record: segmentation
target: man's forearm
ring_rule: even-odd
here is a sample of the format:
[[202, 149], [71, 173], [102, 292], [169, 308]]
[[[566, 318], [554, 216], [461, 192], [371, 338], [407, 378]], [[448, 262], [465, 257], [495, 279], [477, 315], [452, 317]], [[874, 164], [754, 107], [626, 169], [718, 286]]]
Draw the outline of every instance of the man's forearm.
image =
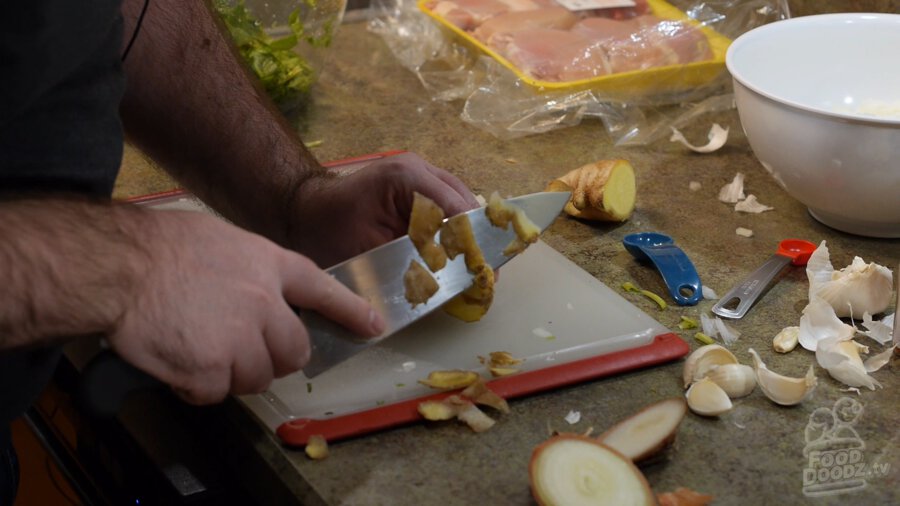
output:
[[78, 200], [44, 198], [0, 202], [0, 350], [23, 346], [40, 344], [66, 337], [109, 332], [119, 317], [134, 284], [139, 282], [146, 262], [142, 250], [134, 233], [136, 209]]
[[[130, 139], [205, 201], [235, 223], [263, 234], [278, 242], [285, 243], [287, 207], [297, 188], [303, 181], [321, 169], [254, 80], [250, 77], [207, 2], [175, 0], [152, 0], [137, 38], [125, 63], [128, 82], [122, 109], [124, 123]], [[125, 40], [129, 37], [144, 0], [124, 0]]]

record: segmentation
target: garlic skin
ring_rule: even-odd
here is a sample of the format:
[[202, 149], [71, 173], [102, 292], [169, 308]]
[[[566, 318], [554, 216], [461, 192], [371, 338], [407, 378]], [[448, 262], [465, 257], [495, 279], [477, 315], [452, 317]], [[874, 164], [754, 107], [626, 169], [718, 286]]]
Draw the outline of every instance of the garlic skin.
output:
[[754, 361], [757, 379], [760, 388], [767, 397], [778, 405], [789, 406], [798, 404], [810, 396], [817, 384], [817, 379], [814, 374], [814, 369], [812, 364], [804, 378], [790, 378], [770, 371], [754, 349], [750, 348], [749, 352], [752, 356]]
[[717, 416], [732, 409], [733, 405], [729, 397], [725, 391], [709, 378], [705, 378], [691, 385], [685, 394], [688, 406], [694, 413], [705, 416]]
[[873, 263], [866, 263], [861, 257], [855, 257], [850, 265], [836, 272], [831, 264], [826, 241], [823, 240], [808, 261], [806, 270], [809, 283], [809, 298], [820, 297], [830, 304], [838, 317], [849, 317], [853, 314], [859, 315], [866, 312], [872, 315], [882, 313], [890, 306], [893, 288], [893, 276], [891, 270], [886, 267]]
[[713, 344], [700, 347], [689, 355], [684, 364], [683, 374], [684, 388], [688, 388], [693, 383], [706, 377], [710, 370], [715, 366], [729, 364], [738, 364], [737, 358], [728, 350], [722, 346]]
[[834, 338], [842, 340], [849, 340], [857, 333], [855, 328], [842, 322], [836, 315], [834, 310], [828, 302], [818, 296], [811, 296], [809, 303], [803, 311], [803, 315], [800, 320], [798, 339], [801, 346], [810, 351], [816, 351], [818, 344], [825, 339]]
[[725, 391], [729, 398], [733, 399], [743, 397], [750, 394], [755, 388], [757, 383], [755, 371], [750, 366], [742, 364], [725, 364], [721, 365], [713, 365], [706, 378], [714, 382]]
[[723, 186], [720, 190], [718, 197], [719, 200], [725, 203], [730, 203], [734, 204], [746, 198], [743, 190], [744, 184], [744, 174], [739, 172], [734, 177], [733, 181]]
[[879, 382], [870, 376], [859, 355], [860, 351], [867, 354], [869, 348], [850, 339], [842, 339], [832, 338], [820, 342], [816, 354], [816, 358], [820, 366], [827, 370], [834, 379], [851, 387], [865, 387], [871, 390], [882, 386]]
[[800, 328], [799, 326], [791, 326], [783, 329], [773, 338], [773, 349], [779, 353], [787, 353], [793, 350], [798, 345]]

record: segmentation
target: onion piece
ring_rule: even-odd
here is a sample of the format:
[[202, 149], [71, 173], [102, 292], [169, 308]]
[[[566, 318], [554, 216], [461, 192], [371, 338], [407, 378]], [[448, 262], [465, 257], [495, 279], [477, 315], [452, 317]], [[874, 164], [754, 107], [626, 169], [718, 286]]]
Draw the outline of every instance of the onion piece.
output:
[[629, 459], [613, 449], [591, 438], [572, 434], [563, 434], [552, 437], [539, 445], [533, 451], [529, 466], [529, 480], [533, 497], [541, 506], [616, 505], [653, 505], [656, 501], [647, 481], [640, 471]]
[[687, 406], [684, 400], [680, 398], [670, 398], [647, 406], [631, 416], [621, 421], [596, 438], [601, 442], [636, 462], [643, 460], [653, 455], [670, 445], [675, 439], [677, 430], [687, 411]]

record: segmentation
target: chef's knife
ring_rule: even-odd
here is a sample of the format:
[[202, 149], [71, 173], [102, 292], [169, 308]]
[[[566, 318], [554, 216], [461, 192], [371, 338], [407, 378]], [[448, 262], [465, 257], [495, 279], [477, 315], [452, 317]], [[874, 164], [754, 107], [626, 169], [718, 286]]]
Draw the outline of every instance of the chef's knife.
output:
[[[413, 260], [424, 263], [407, 235], [331, 267], [327, 271], [356, 293], [367, 299], [386, 321], [386, 328], [380, 337], [368, 339], [360, 339], [339, 325], [312, 312], [301, 312], [301, 317], [310, 335], [311, 357], [303, 371], [307, 378], [312, 378], [400, 330], [431, 312], [470, 286], [473, 275], [468, 272], [462, 254], [433, 274], [440, 288], [424, 303], [413, 306], [405, 297], [404, 274]], [[492, 225], [486, 216], [484, 207], [466, 212], [472, 227], [473, 233], [486, 261], [492, 268], [497, 269], [513, 257], [504, 254], [503, 250], [516, 237], [512, 227], [504, 229]], [[506, 201], [522, 209], [531, 221], [543, 231], [555, 220], [570, 197], [570, 192], [542, 192], [509, 199]]]

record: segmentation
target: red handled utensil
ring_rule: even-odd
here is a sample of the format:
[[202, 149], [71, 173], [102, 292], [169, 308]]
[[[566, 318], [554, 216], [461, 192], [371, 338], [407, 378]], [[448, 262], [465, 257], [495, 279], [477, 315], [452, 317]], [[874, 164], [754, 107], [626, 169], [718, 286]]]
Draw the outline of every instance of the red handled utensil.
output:
[[712, 308], [712, 313], [726, 318], [737, 319], [742, 318], [761, 295], [769, 286], [772, 281], [787, 265], [804, 266], [817, 246], [809, 241], [794, 239], [780, 241], [776, 254], [771, 257], [760, 267], [718, 301]]

